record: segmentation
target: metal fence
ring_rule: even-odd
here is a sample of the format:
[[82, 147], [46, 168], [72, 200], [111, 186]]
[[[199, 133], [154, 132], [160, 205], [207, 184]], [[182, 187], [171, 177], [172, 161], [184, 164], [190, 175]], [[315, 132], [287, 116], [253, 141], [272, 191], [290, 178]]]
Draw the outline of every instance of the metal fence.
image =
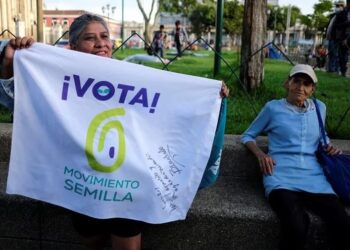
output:
[[[183, 53], [189, 50], [195, 45], [201, 44], [215, 53], [226, 66], [230, 72], [229, 76], [222, 80], [228, 82], [235, 79], [243, 91], [250, 104], [252, 110], [257, 116], [257, 111], [255, 107], [253, 99], [248, 92], [246, 87], [240, 79], [237, 72], [239, 72], [242, 64], [235, 66], [230, 65], [226, 59], [217, 51], [206, 40], [202, 38], [198, 38], [183, 48], [182, 53]], [[288, 61], [291, 65], [295, 65], [295, 63], [307, 63], [315, 68], [316, 64], [315, 59], [309, 57], [309, 52], [308, 54], [298, 51], [292, 51], [288, 54], [285, 53], [285, 51], [273, 42], [271, 42], [266, 44], [257, 50], [248, 57], [244, 63], [246, 63], [259, 53], [266, 53], [267, 50], [271, 48], [279, 53], [280, 59]], [[113, 55], [124, 48], [128, 42], [130, 40], [136, 37], [144, 42], [146, 51], [150, 55], [156, 56], [162, 64], [163, 66], [162, 70], [170, 71], [168, 66], [177, 61], [178, 56], [177, 54], [172, 58], [165, 60], [158, 55], [153, 48], [152, 44], [147, 43], [145, 39], [136, 32], [124, 40], [121, 45], [117, 47], [113, 50]], [[341, 126], [350, 111], [350, 105], [341, 117], [339, 122], [335, 129], [336, 132]], [[0, 37], [7, 33], [11, 35], [12, 37], [16, 37], [12, 31], [6, 29], [0, 33]], [[68, 31], [66, 31], [52, 45], [57, 45], [63, 37], [67, 36]]]

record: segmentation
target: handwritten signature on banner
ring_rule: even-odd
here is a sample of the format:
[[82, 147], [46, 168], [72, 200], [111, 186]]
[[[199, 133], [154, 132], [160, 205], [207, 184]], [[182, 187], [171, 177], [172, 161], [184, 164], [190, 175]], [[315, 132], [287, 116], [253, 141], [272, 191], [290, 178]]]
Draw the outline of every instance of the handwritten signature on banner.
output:
[[153, 174], [157, 186], [155, 188], [156, 194], [160, 199], [163, 204], [162, 210], [168, 210], [170, 213], [177, 209], [176, 201], [178, 197], [177, 194], [180, 184], [173, 180], [178, 177], [182, 173], [185, 166], [174, 159], [176, 155], [172, 153], [168, 145], [165, 147], [159, 147], [158, 154], [165, 160], [163, 165], [155, 160], [150, 154], [146, 154], [147, 160], [151, 161], [150, 162], [149, 169]]

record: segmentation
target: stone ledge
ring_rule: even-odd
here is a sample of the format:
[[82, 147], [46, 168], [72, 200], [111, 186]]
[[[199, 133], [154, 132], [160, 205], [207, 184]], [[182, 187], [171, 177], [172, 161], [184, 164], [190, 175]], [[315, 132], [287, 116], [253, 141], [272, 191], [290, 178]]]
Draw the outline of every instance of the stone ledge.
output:
[[[277, 223], [276, 218], [268, 206], [262, 194], [262, 190], [241, 180], [232, 181], [231, 178], [222, 176], [213, 187], [199, 191], [189, 212], [186, 220], [158, 225], [151, 225], [147, 227], [143, 237], [143, 247], [147, 249], [159, 250], [174, 249], [275, 249], [277, 240], [272, 240], [277, 238]], [[75, 248], [81, 240], [72, 227], [68, 210], [20, 196], [4, 194], [5, 184], [1, 183], [0, 202], [0, 244], [4, 240], [9, 244], [15, 239], [32, 244], [40, 240], [44, 243], [59, 246], [68, 245]], [[7, 172], [3, 167], [0, 173], [0, 179], [6, 178]], [[266, 237], [271, 240], [265, 242]], [[262, 248], [261, 244], [267, 246]]]
[[[197, 250], [228, 249], [240, 249], [244, 250], [257, 249], [265, 250], [277, 249], [278, 235], [278, 222], [276, 217], [265, 200], [261, 183], [255, 183], [237, 178], [233, 178], [226, 176], [220, 176], [217, 182], [214, 186], [199, 191], [189, 212], [186, 220], [158, 225], [151, 225], [146, 228], [143, 237], [143, 246], [145, 250], [155, 250], [192, 249]], [[23, 244], [34, 244], [41, 240], [46, 249], [79, 249], [80, 238], [74, 230], [71, 224], [69, 210], [20, 196], [4, 194], [6, 184], [2, 181], [0, 192], [0, 237], [0, 245], [16, 242]], [[316, 216], [312, 216], [312, 225], [310, 233], [315, 240], [307, 249], [327, 249], [327, 245], [324, 241], [323, 225]], [[7, 172], [4, 167], [0, 172], [0, 180], [6, 179]]]
[[[278, 235], [278, 222], [276, 216], [270, 208], [264, 196], [260, 173], [256, 161], [249, 151], [239, 142], [239, 137], [235, 135], [226, 135], [219, 179], [212, 187], [200, 190], [197, 194], [186, 220], [159, 225], [150, 225], [143, 234], [143, 250], [155, 250], [192, 249], [196, 250], [229, 249], [249, 250], [254, 249], [268, 250], [277, 249]], [[7, 177], [11, 140], [12, 124], [0, 124], [0, 249], [39, 249], [41, 240], [41, 249], [80, 249], [80, 238], [72, 228], [69, 212], [62, 208], [23, 197], [5, 194], [5, 185]], [[312, 226], [309, 234], [314, 240], [307, 249], [327, 249], [327, 245], [324, 241], [324, 228], [318, 217], [312, 216]], [[333, 140], [334, 144], [341, 148], [346, 152], [350, 152], [350, 142], [342, 140]], [[266, 137], [260, 137], [257, 143], [266, 150]]]

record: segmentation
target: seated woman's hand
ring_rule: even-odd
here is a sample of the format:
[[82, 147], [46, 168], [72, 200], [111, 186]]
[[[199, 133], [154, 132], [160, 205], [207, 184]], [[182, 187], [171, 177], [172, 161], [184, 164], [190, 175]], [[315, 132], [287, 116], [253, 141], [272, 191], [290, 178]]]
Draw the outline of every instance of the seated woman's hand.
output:
[[325, 148], [324, 146], [325, 151], [330, 155], [333, 155], [342, 154], [342, 151], [333, 145], [332, 144], [328, 144]]
[[260, 169], [263, 174], [272, 175], [274, 167], [275, 167], [275, 162], [272, 158], [272, 157], [268, 155], [263, 152], [260, 152], [257, 156], [257, 157], [259, 164]]
[[220, 93], [220, 95], [222, 98], [230, 96], [229, 95], [229, 89], [225, 83], [225, 82], [222, 81], [222, 85]]

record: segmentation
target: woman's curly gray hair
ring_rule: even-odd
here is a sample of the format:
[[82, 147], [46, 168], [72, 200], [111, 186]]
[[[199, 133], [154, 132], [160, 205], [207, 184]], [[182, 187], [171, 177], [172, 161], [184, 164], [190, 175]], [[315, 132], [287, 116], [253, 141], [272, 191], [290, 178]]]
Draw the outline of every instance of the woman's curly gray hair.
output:
[[81, 34], [89, 23], [96, 22], [101, 23], [106, 29], [109, 32], [108, 26], [104, 19], [99, 16], [92, 14], [87, 13], [80, 16], [75, 19], [71, 25], [69, 31], [69, 43], [72, 45], [76, 45], [77, 42]]

